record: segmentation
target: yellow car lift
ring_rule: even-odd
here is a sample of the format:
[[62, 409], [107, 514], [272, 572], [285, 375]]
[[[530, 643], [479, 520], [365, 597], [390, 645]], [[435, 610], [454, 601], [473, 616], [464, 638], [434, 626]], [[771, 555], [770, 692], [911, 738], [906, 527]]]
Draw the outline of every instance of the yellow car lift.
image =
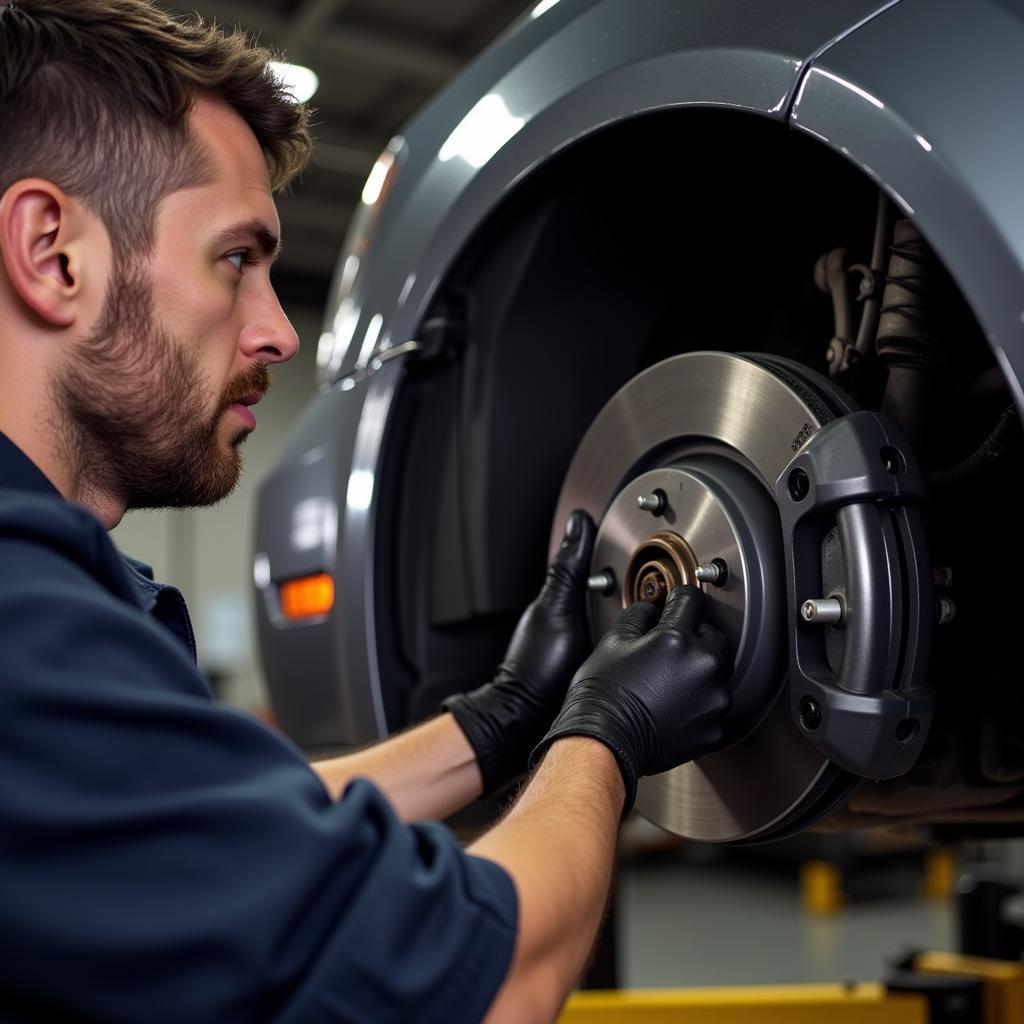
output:
[[894, 991], [881, 984], [762, 986], [662, 990], [632, 990], [576, 993], [569, 999], [558, 1024], [942, 1024], [950, 1018], [931, 1005], [927, 991], [929, 980], [959, 979], [981, 983], [983, 1010], [976, 1024], [1024, 1024], [1024, 963], [1003, 961], [936, 952], [913, 955], [908, 967], [921, 991]]

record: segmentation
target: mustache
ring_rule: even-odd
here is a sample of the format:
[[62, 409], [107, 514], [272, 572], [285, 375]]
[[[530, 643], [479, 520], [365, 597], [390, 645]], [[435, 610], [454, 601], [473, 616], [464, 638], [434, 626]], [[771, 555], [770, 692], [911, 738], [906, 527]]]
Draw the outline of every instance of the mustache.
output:
[[271, 389], [271, 380], [269, 372], [265, 364], [255, 364], [230, 381], [225, 389], [221, 404], [223, 410], [232, 404], [254, 394], [265, 395]]

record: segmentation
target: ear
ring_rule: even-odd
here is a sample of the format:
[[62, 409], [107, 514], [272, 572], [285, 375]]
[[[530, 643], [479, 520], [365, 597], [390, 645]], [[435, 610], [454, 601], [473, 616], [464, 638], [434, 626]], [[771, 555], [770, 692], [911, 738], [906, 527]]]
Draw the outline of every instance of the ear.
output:
[[[96, 231], [95, 220], [81, 205], [52, 183], [41, 179], [23, 179], [13, 184], [0, 199], [0, 257], [15, 293], [30, 311], [46, 324], [59, 328], [72, 327], [81, 312], [86, 252]], [[100, 258], [94, 270], [101, 275], [107, 260]]]

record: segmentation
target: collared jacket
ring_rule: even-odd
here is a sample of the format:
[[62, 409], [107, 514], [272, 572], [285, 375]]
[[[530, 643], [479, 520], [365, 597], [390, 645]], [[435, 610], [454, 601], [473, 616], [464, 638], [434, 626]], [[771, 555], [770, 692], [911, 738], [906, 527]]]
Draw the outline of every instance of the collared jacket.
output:
[[64, 500], [20, 450], [0, 434], [0, 1021], [80, 1021], [185, 1024], [269, 1021], [288, 1024], [478, 1021], [482, 1018], [509, 968], [518, 912], [512, 880], [497, 864], [465, 854], [443, 825], [401, 823], [383, 795], [368, 781], [357, 779], [335, 803], [294, 745], [248, 714], [216, 702], [195, 664], [194, 638], [180, 593], [152, 581], [143, 566], [122, 559], [96, 517]]

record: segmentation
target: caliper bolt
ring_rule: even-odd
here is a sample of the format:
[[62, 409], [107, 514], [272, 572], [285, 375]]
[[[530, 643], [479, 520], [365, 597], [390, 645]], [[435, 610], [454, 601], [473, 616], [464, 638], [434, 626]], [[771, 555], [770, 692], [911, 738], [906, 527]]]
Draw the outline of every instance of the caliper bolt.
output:
[[838, 598], [830, 597], [831, 598], [813, 599], [805, 601], [801, 607], [801, 616], [806, 623], [817, 625], [834, 625], [840, 623], [844, 616], [844, 608], [842, 603]]
[[809, 696], [805, 696], [800, 703], [800, 711], [801, 723], [807, 731], [812, 731], [818, 728], [822, 720], [822, 714], [820, 706], [816, 700]]
[[614, 573], [611, 569], [607, 569], [599, 573], [591, 576], [587, 579], [586, 584], [588, 591], [604, 594], [609, 594], [615, 589], [615, 577]]
[[696, 579], [702, 583], [708, 583], [715, 586], [721, 586], [725, 583], [728, 573], [726, 563], [722, 560], [716, 558], [710, 563], [697, 566], [695, 573]]
[[667, 506], [667, 498], [665, 494], [660, 488], [649, 494], [645, 494], [638, 497], [637, 502], [638, 508], [644, 511], [650, 512], [653, 516], [661, 516], [664, 512]]

